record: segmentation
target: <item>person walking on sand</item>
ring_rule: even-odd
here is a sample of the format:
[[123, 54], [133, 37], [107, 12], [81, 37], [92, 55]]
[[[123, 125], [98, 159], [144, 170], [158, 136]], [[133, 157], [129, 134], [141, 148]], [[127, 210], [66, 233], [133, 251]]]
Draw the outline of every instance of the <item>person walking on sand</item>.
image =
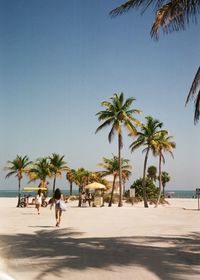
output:
[[57, 188], [54, 193], [50, 208], [51, 210], [52, 208], [52, 207], [55, 203], [55, 213], [56, 223], [56, 227], [59, 227], [60, 225], [62, 213], [62, 211], [66, 210], [65, 209], [65, 203], [63, 199], [63, 195], [60, 190], [61, 189]]
[[38, 216], [40, 213], [40, 209], [42, 204], [43, 194], [41, 190], [42, 189], [39, 189], [37, 195], [36, 196], [35, 205], [36, 203], [36, 208], [38, 212]]

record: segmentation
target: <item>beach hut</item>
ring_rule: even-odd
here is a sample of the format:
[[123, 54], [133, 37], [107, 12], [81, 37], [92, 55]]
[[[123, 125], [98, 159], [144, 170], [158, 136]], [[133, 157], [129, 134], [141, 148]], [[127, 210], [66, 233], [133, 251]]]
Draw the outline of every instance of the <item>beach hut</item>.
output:
[[[108, 188], [108, 193], [110, 193], [112, 189], [114, 178], [114, 176], [112, 175], [108, 175], [101, 177], [106, 180], [108, 183], [107, 185], [109, 189]], [[119, 177], [117, 176], [115, 180], [115, 182], [114, 193], [119, 194]]]
[[102, 190], [103, 192], [106, 188], [106, 186], [102, 184], [97, 182], [92, 182], [94, 183], [91, 183], [85, 186], [85, 189], [88, 190], [92, 190], [96, 191], [94, 193], [94, 197], [93, 206], [103, 206], [103, 197]]

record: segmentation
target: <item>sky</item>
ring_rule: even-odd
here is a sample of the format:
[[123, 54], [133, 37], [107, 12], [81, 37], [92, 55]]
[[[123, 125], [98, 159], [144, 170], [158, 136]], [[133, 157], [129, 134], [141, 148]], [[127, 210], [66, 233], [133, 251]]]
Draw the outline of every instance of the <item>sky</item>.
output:
[[[185, 101], [196, 71], [199, 66], [200, 33], [199, 24], [191, 25], [184, 31], [167, 35], [161, 34], [158, 42], [151, 39], [150, 32], [153, 15], [152, 11], [148, 11], [142, 15], [138, 12], [133, 10], [126, 14], [115, 18], [109, 17], [109, 12], [123, 1], [117, 0], [72, 0], [0, 0], [0, 124], [1, 128], [0, 147], [0, 189], [17, 189], [17, 181], [15, 177], [4, 180], [6, 173], [4, 168], [8, 160], [13, 160], [17, 154], [22, 156], [26, 155], [33, 161], [40, 157], [48, 156], [54, 153], [65, 155], [65, 159], [69, 166], [74, 169], [82, 167], [91, 171], [101, 169], [98, 165], [104, 157], [110, 157], [117, 154], [117, 136], [110, 145], [108, 141], [109, 128], [95, 134], [95, 130], [100, 124], [95, 113], [102, 111], [101, 102], [108, 99], [115, 93], [124, 92], [125, 98], [134, 97], [133, 108], [140, 108], [144, 113], [137, 117], [142, 121], [149, 115], [160, 120], [172, 136], [177, 146], [174, 152], [174, 159], [167, 154], [163, 169], [170, 174], [171, 180], [168, 184], [167, 189], [188, 190], [195, 190], [200, 184], [199, 170], [200, 142], [200, 123], [195, 126], [193, 120], [193, 102], [185, 106]], [[129, 159], [134, 171], [127, 185], [128, 188], [137, 178], [142, 176], [144, 157], [141, 149], [131, 153], [129, 147], [133, 140], [127, 135], [127, 131], [123, 129], [123, 136], [124, 146], [122, 152], [123, 157]], [[148, 165], [158, 165], [158, 159], [150, 155]], [[57, 183], [62, 188], [69, 188], [64, 178]], [[24, 178], [23, 185], [28, 184]]]

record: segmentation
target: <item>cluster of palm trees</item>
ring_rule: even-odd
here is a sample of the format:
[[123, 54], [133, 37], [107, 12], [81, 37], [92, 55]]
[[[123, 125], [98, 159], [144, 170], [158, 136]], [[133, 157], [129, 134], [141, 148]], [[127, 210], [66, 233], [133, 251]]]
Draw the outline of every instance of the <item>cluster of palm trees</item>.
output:
[[[160, 173], [158, 177], [157, 175], [157, 170], [156, 166], [152, 166], [154, 165], [150, 166], [149, 165], [147, 172], [147, 177], [148, 177], [154, 182], [158, 181], [157, 180], [157, 179], [160, 180]], [[164, 171], [162, 171], [161, 174], [161, 180], [163, 192], [163, 197], [165, 197], [165, 191], [166, 183], [168, 183], [169, 182], [171, 178], [168, 172]]]
[[46, 186], [48, 178], [53, 178], [53, 193], [56, 186], [56, 180], [64, 171], [70, 186], [70, 196], [72, 193], [72, 184], [75, 183], [79, 188], [79, 206], [81, 206], [81, 194], [86, 185], [95, 181], [107, 185], [104, 176], [112, 174], [113, 176], [113, 181], [109, 206], [111, 206], [115, 185], [116, 179], [119, 178], [119, 201], [118, 206], [122, 207], [123, 187], [126, 181], [129, 177], [131, 173], [131, 167], [128, 159], [124, 159], [121, 155], [123, 144], [122, 138], [123, 127], [127, 129], [129, 137], [133, 140], [130, 146], [131, 152], [140, 147], [144, 147], [143, 151], [145, 153], [142, 184], [143, 188], [144, 206], [148, 207], [146, 191], [146, 183], [147, 163], [150, 152], [159, 157], [159, 191], [158, 204], [160, 198], [162, 187], [162, 165], [165, 161], [164, 152], [168, 152], [173, 155], [172, 151], [175, 147], [175, 142], [171, 141], [172, 136], [170, 136], [167, 130], [162, 129], [163, 123], [150, 116], [145, 117], [147, 123], [143, 123], [133, 116], [142, 113], [142, 110], [132, 108], [132, 103], [136, 100], [132, 98], [125, 99], [123, 93], [118, 94], [114, 93], [112, 97], [107, 101], [103, 101], [101, 104], [105, 109], [97, 113], [98, 119], [101, 123], [99, 127], [96, 129], [96, 133], [105, 127], [110, 126], [108, 137], [109, 142], [111, 142], [115, 133], [118, 137], [118, 156], [113, 155], [112, 158], [103, 158], [99, 166], [103, 167], [103, 170], [99, 171], [89, 171], [83, 168], [73, 169], [68, 166], [64, 159], [64, 155], [61, 155], [54, 153], [51, 156], [37, 159], [34, 163], [26, 156], [23, 157], [18, 155], [13, 161], [8, 161], [7, 166], [4, 168], [9, 171], [6, 176], [7, 178], [15, 174], [18, 179], [18, 187], [19, 191], [18, 202], [18, 207], [20, 200], [21, 181], [25, 173], [29, 178], [29, 183], [38, 180], [40, 181], [40, 186]]
[[[107, 174], [108, 175], [113, 175], [113, 181], [110, 200], [109, 202], [109, 206], [112, 206], [112, 201], [115, 185], [116, 179], [119, 175], [119, 162], [118, 157], [113, 155], [112, 158], [109, 158], [103, 157], [102, 162], [98, 164], [99, 166], [103, 167], [103, 170], [97, 171], [89, 171], [83, 168], [73, 169], [69, 169], [67, 173], [66, 177], [70, 184], [70, 196], [72, 193], [72, 185], [73, 183], [79, 187], [79, 202], [78, 206], [80, 207], [82, 202], [81, 197], [81, 193], [85, 190], [85, 186], [93, 182], [97, 182], [102, 184], [109, 188], [109, 183], [106, 179]], [[131, 166], [128, 164], [130, 160], [121, 158], [121, 168], [122, 176], [124, 183], [129, 177], [131, 173]]]
[[[53, 178], [53, 185], [52, 190], [54, 193], [56, 186], [56, 179], [62, 176], [64, 172], [66, 175], [66, 179], [70, 185], [70, 196], [73, 192], [73, 184], [77, 185], [79, 189], [79, 202], [78, 206], [80, 207], [82, 202], [81, 197], [82, 192], [85, 190], [85, 186], [90, 183], [95, 182], [101, 183], [108, 187], [108, 183], [104, 177], [104, 176], [112, 174], [114, 176], [114, 180], [112, 188], [112, 194], [109, 205], [110, 207], [112, 204], [112, 198], [115, 185], [115, 181], [118, 175], [119, 167], [119, 162], [118, 157], [114, 156], [110, 159], [104, 157], [102, 161], [99, 165], [105, 169], [101, 171], [91, 171], [84, 169], [86, 168], [71, 169], [64, 160], [64, 155], [53, 153], [51, 156], [37, 159], [35, 163], [29, 160], [28, 156], [21, 156], [17, 155], [13, 161], [8, 161], [5, 170], [9, 171], [6, 175], [6, 179], [13, 175], [17, 176], [18, 182], [18, 200], [17, 207], [19, 207], [21, 194], [21, 180], [25, 174], [29, 179], [28, 183], [35, 181], [39, 181], [39, 187], [48, 187], [48, 180]], [[128, 163], [130, 160], [121, 158], [121, 162], [122, 176], [124, 183], [129, 177], [131, 173], [131, 167]]]
[[17, 176], [18, 182], [18, 201], [17, 206], [18, 208], [20, 204], [21, 188], [21, 181], [23, 177], [24, 174], [28, 176], [29, 180], [29, 183], [34, 181], [39, 180], [39, 186], [42, 187], [46, 187], [48, 182], [47, 179], [49, 178], [53, 178], [53, 191], [55, 190], [56, 180], [57, 177], [61, 176], [62, 172], [65, 171], [69, 170], [68, 166], [64, 160], [64, 156], [60, 156], [59, 154], [53, 153], [51, 156], [47, 157], [39, 158], [34, 162], [30, 161], [27, 155], [23, 156], [17, 155], [15, 159], [11, 161], [8, 161], [6, 167], [4, 169], [9, 171], [6, 176], [6, 178], [8, 178], [13, 175]]
[[121, 160], [121, 151], [123, 146], [122, 137], [122, 128], [124, 127], [128, 130], [129, 136], [133, 138], [133, 142], [131, 143], [130, 148], [132, 152], [140, 147], [144, 147], [143, 152], [145, 152], [144, 166], [143, 171], [143, 178], [142, 183], [143, 189], [144, 207], [148, 207], [147, 197], [146, 192], [146, 174], [148, 157], [151, 150], [153, 155], [159, 157], [159, 195], [157, 204], [159, 203], [162, 187], [161, 173], [162, 171], [162, 165], [165, 161], [164, 152], [169, 152], [173, 156], [172, 150], [176, 147], [175, 142], [171, 141], [172, 137], [167, 130], [162, 129], [163, 123], [156, 119], [150, 116], [145, 117], [147, 123], [142, 123], [132, 115], [141, 113], [141, 110], [131, 108], [131, 104], [136, 100], [133, 98], [124, 99], [124, 93], [119, 94], [115, 93], [114, 94], [109, 101], [104, 101], [100, 104], [105, 107], [105, 110], [98, 112], [97, 114], [99, 121], [103, 123], [97, 128], [96, 132], [108, 126], [111, 126], [110, 133], [109, 131], [108, 138], [109, 142], [111, 142], [114, 135], [116, 133], [118, 137], [118, 141], [119, 179], [119, 186], [120, 190], [119, 201], [118, 207], [122, 207], [122, 183]]

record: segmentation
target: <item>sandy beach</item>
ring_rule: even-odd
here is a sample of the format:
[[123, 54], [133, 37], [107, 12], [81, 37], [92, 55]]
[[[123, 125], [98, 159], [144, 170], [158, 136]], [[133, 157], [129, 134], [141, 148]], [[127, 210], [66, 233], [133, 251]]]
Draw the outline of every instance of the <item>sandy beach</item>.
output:
[[143, 208], [143, 203], [132, 205], [125, 205], [119, 209], [115, 204], [112, 208], [105, 207], [99, 208], [77, 208], [77, 202], [71, 202], [67, 204], [67, 211], [63, 213], [62, 221], [60, 229], [55, 227], [54, 211], [48, 207], [41, 210], [41, 214], [37, 215], [35, 208], [16, 208], [16, 198], [0, 198], [0, 209], [1, 213], [0, 224], [0, 267], [2, 271], [7, 273], [16, 280], [34, 280], [39, 279], [43, 280], [72, 279], [80, 280], [84, 279], [117, 279], [152, 280], [165, 279], [170, 280], [199, 279], [200, 271], [200, 213], [197, 209], [197, 199], [168, 199], [169, 205], [155, 207]]

